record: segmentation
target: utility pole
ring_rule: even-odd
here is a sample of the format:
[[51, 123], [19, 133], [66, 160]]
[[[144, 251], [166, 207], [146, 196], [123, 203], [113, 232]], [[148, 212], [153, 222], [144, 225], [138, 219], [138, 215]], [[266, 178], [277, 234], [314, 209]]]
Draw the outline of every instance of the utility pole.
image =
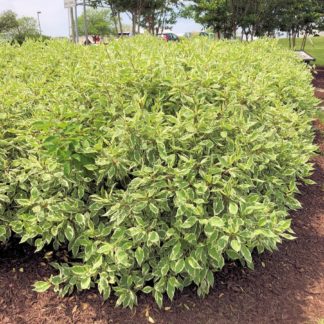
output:
[[70, 9], [71, 25], [71, 32], [72, 40], [75, 44], [76, 40], [75, 33], [75, 22], [74, 18], [73, 7], [70, 7], [69, 11]]
[[38, 23], [39, 31], [40, 35], [42, 35], [42, 33], [40, 21], [40, 17], [41, 11], [38, 11], [37, 14], [38, 19]]
[[86, 2], [87, 1], [83, 0], [83, 8], [84, 22], [85, 38], [85, 44], [88, 44], [89, 43], [88, 34], [87, 16], [86, 15]]
[[76, 3], [74, 8], [75, 18], [75, 36], [76, 42], [78, 45], [79, 41], [78, 25], [78, 16], [77, 7], [77, 3]]

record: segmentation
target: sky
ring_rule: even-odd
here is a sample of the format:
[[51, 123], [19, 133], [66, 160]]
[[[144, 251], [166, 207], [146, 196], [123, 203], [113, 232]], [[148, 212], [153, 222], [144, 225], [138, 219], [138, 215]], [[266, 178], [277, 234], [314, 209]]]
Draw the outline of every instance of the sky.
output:
[[[68, 36], [69, 29], [68, 28], [68, 11], [64, 7], [64, 0], [0, 0], [0, 12], [7, 10], [12, 10], [17, 13], [19, 17], [24, 16], [29, 16], [37, 18], [37, 12], [41, 10], [40, 19], [42, 33], [49, 36]], [[175, 33], [180, 34], [187, 32], [199, 31], [201, 30], [201, 26], [190, 20], [184, 19], [178, 19], [177, 23], [172, 29]], [[129, 21], [123, 21], [127, 24]], [[82, 9], [79, 6], [79, 11]]]

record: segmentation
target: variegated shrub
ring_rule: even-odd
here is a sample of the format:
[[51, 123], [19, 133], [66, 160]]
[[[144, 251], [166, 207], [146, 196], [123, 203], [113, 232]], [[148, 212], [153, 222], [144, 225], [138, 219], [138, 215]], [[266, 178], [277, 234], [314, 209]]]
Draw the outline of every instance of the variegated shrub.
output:
[[118, 297], [117, 304], [132, 307], [136, 302], [138, 292], [151, 293], [160, 307], [165, 293], [172, 300], [176, 290], [195, 283], [199, 295], [207, 295], [214, 282], [214, 273], [222, 269], [226, 260], [238, 260], [253, 268], [252, 251], [274, 250], [283, 238], [292, 239], [291, 221], [288, 212], [301, 206], [295, 197], [298, 183], [307, 182], [313, 166], [308, 162], [314, 151], [311, 123], [312, 110], [315, 104], [309, 70], [295, 58], [293, 53], [280, 48], [273, 41], [257, 41], [250, 44], [197, 40], [172, 44], [148, 37], [114, 41], [106, 46], [83, 47], [56, 41], [46, 43], [28, 42], [21, 47], [0, 44], [0, 239], [4, 242], [13, 234], [35, 246], [38, 252], [45, 246], [68, 250], [69, 262], [53, 264], [57, 271], [48, 281], [34, 284], [38, 292], [52, 287], [63, 295], [96, 286], [106, 300], [112, 292]]

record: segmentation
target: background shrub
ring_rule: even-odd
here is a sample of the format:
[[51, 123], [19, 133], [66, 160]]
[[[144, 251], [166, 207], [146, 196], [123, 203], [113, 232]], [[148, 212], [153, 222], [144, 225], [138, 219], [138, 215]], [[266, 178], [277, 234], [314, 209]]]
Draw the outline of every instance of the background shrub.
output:
[[36, 282], [35, 289], [42, 292], [52, 286], [63, 295], [96, 285], [106, 300], [114, 290], [118, 305], [134, 306], [138, 292], [152, 293], [158, 305], [162, 306], [163, 292], [173, 299], [175, 291], [193, 283], [198, 286], [198, 295], [206, 295], [214, 282], [214, 273], [222, 268], [226, 260], [238, 260], [252, 268], [252, 251], [274, 250], [283, 238], [292, 239], [288, 210], [301, 207], [295, 197], [297, 186], [311, 174], [312, 166], [308, 162], [314, 151], [311, 123], [312, 110], [315, 104], [309, 71], [292, 53], [280, 48], [273, 41], [258, 41], [251, 44], [202, 40], [169, 44], [156, 39], [139, 37], [112, 42], [106, 47], [82, 47], [63, 42], [28, 42], [21, 47], [1, 45], [0, 52], [0, 215], [0, 238], [3, 242], [14, 233], [40, 250], [47, 245], [68, 250], [69, 258], [66, 263], [53, 264], [58, 273], [45, 282]]

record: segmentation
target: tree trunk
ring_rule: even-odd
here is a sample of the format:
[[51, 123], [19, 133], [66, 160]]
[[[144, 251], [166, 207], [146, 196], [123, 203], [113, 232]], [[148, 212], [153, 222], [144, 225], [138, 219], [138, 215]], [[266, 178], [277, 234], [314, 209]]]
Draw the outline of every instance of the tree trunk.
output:
[[123, 28], [122, 24], [121, 19], [120, 11], [118, 11], [117, 16], [118, 17], [119, 31], [121, 33], [123, 33]]
[[296, 39], [297, 35], [296, 31], [293, 31], [292, 36], [292, 48], [295, 49], [296, 45]]
[[238, 26], [234, 25], [232, 27], [232, 33], [233, 39], [236, 39], [236, 35], [237, 27]]
[[138, 18], [137, 27], [137, 34], [140, 34], [140, 26], [141, 28], [140, 21], [140, 17], [141, 19], [140, 15]]
[[116, 11], [114, 9], [112, 4], [110, 2], [109, 7], [110, 5], [111, 14], [113, 21], [115, 29], [116, 34], [118, 34], [118, 24], [116, 15]]
[[305, 30], [305, 34], [303, 38], [301, 49], [302, 50], [304, 51], [305, 49], [307, 39], [308, 35], [308, 32], [306, 31]]
[[114, 16], [113, 19], [115, 30], [117, 36], [118, 33], [118, 25], [116, 16]]
[[291, 37], [291, 33], [289, 30], [288, 34], [289, 46], [290, 50], [292, 48]]
[[136, 27], [137, 17], [136, 13], [132, 13], [132, 34], [135, 35], [136, 33]]
[[155, 15], [153, 11], [152, 16], [152, 35], [154, 35], [155, 31]]
[[137, 18], [136, 22], [137, 26], [136, 33], [139, 33], [140, 31], [141, 16], [141, 15], [139, 10], [137, 14]]

